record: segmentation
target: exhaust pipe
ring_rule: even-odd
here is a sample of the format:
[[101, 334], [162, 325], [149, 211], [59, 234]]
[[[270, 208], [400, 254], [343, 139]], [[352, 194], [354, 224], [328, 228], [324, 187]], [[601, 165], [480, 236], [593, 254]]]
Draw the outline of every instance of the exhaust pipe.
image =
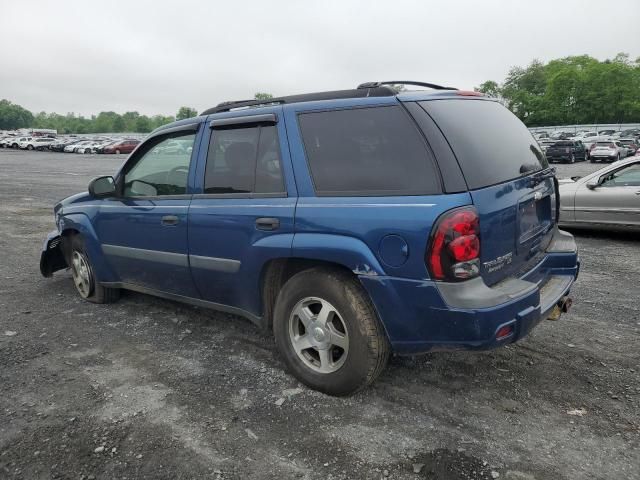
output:
[[569, 296], [564, 296], [558, 301], [549, 314], [547, 319], [554, 321], [559, 319], [562, 313], [567, 313], [572, 305], [572, 300]]

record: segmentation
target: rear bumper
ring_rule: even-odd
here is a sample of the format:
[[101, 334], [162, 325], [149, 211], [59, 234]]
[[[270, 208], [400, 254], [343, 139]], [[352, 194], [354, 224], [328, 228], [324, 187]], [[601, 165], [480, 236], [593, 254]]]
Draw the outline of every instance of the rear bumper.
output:
[[[480, 278], [458, 284], [445, 284], [428, 280], [420, 281], [389, 277], [362, 276], [360, 280], [369, 293], [384, 325], [395, 353], [402, 354], [416, 354], [435, 350], [468, 349], [482, 350], [494, 348], [517, 341], [527, 335], [541, 320], [547, 318], [557, 303], [568, 294], [579, 272], [579, 260], [573, 236], [565, 232], [557, 231], [543, 259], [523, 277], [505, 281], [491, 287], [486, 286]], [[511, 334], [497, 340], [496, 333], [504, 326], [511, 327]]]
[[556, 154], [554, 155], [547, 155], [547, 157], [548, 161], [552, 162], [557, 161], [569, 161], [572, 155], [568, 154]]

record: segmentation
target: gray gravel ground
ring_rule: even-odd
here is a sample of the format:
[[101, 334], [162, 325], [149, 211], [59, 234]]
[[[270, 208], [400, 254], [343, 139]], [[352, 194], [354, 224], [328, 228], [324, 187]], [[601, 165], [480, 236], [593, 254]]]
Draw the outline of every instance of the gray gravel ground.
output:
[[[304, 388], [285, 372], [271, 339], [242, 319], [128, 292], [113, 306], [86, 304], [76, 294], [67, 271], [45, 280], [38, 273], [39, 248], [45, 233], [53, 228], [52, 207], [55, 201], [85, 188], [91, 176], [113, 172], [125, 158], [0, 150], [0, 267], [0, 479], [186, 478], [429, 479], [637, 479], [640, 471], [640, 364], [637, 344], [640, 337], [640, 245], [637, 236], [576, 232], [584, 268], [573, 292], [574, 309], [557, 322], [543, 322], [525, 341], [502, 349], [483, 353], [437, 353], [417, 358], [394, 358], [375, 386], [351, 398], [332, 398]], [[583, 174], [599, 167], [587, 163], [558, 167], [560, 176]]]

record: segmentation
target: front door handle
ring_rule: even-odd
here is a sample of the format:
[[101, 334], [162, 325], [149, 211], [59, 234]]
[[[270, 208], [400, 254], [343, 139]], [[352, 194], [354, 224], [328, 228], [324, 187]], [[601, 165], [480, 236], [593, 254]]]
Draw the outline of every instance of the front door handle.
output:
[[173, 215], [166, 215], [168, 216], [163, 216], [161, 220], [161, 224], [165, 226], [174, 226], [178, 224], [179, 223], [179, 219], [177, 216]]
[[278, 218], [262, 217], [255, 220], [256, 228], [260, 230], [271, 231], [278, 229], [280, 225], [280, 222]]

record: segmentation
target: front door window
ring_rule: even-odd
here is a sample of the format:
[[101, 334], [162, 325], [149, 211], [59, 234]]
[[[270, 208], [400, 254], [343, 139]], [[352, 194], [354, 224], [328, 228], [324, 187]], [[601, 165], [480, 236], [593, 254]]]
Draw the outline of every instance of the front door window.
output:
[[188, 173], [195, 136], [194, 132], [185, 135], [165, 137], [151, 142], [143, 148], [140, 154], [126, 170], [124, 177], [124, 188], [123, 192], [125, 197], [142, 197], [186, 194]]

